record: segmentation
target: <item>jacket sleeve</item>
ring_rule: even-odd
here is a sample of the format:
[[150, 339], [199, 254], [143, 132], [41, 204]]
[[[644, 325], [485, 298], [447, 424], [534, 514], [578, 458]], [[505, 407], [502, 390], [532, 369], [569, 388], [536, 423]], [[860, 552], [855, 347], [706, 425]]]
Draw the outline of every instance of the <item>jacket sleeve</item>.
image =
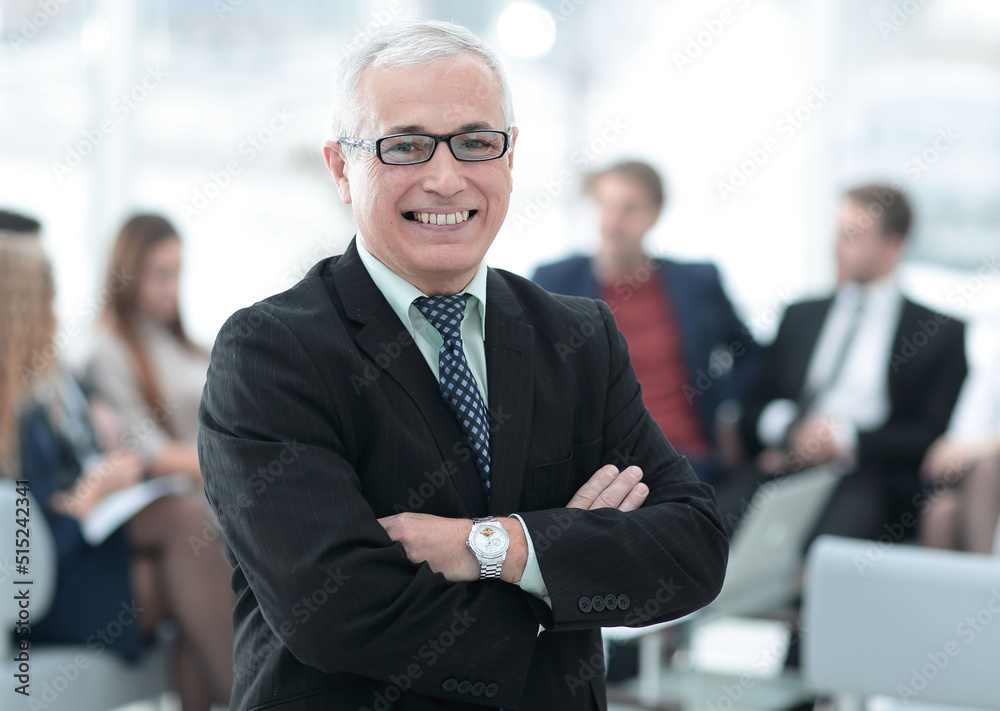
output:
[[348, 672], [388, 682], [406, 673], [415, 692], [445, 699], [468, 700], [443, 684], [448, 677], [492, 679], [499, 691], [481, 703], [516, 707], [524, 685], [539, 626], [528, 595], [514, 586], [487, 582], [451, 583], [424, 564], [416, 566], [407, 559], [403, 546], [390, 540], [363, 495], [363, 484], [338, 432], [337, 418], [350, 415], [336, 407], [332, 390], [295, 334], [268, 307], [259, 305], [235, 314], [222, 329], [214, 349], [200, 412], [199, 451], [208, 499], [217, 514], [231, 560], [245, 578], [248, 589], [236, 591], [242, 603], [251, 595], [264, 621], [297, 660], [327, 673]]
[[529, 527], [539, 564], [552, 604], [551, 618], [543, 620], [544, 627], [557, 631], [621, 625], [642, 626], [681, 617], [713, 601], [721, 588], [727, 564], [728, 543], [710, 487], [699, 482], [685, 459], [678, 456], [644, 406], [625, 343], [606, 304], [597, 301], [607, 337], [600, 342], [611, 351], [603, 423], [603, 461], [623, 468], [632, 463], [641, 467], [650, 492], [642, 508], [626, 513], [611, 508], [588, 511], [561, 508], [519, 513]]

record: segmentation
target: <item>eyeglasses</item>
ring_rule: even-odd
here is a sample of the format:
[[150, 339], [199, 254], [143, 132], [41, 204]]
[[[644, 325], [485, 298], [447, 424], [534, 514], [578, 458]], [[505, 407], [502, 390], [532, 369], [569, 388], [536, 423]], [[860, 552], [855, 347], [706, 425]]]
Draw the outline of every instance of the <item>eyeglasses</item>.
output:
[[508, 149], [509, 137], [507, 132], [496, 130], [484, 130], [447, 135], [401, 134], [387, 136], [376, 140], [357, 139], [341, 137], [335, 142], [346, 145], [361, 148], [376, 155], [381, 162], [388, 165], [411, 165], [430, 161], [439, 143], [446, 142], [455, 160], [466, 162], [477, 162], [497, 159], [504, 155]]

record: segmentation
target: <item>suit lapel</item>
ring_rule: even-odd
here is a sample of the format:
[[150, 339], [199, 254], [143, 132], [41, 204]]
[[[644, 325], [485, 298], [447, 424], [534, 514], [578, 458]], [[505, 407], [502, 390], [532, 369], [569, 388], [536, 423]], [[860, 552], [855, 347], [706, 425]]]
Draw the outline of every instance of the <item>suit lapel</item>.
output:
[[[462, 503], [462, 508], [471, 515], [483, 515], [486, 505], [479, 476], [473, 459], [463, 459], [465, 448], [456, 448], [456, 442], [463, 446], [465, 441], [460, 425], [441, 395], [440, 388], [418, 348], [389, 304], [373, 282], [359, 256], [353, 239], [344, 254], [332, 268], [334, 277], [333, 286], [339, 295], [347, 317], [361, 326], [354, 337], [359, 349], [390, 377], [409, 395], [422, 413], [443, 461], [452, 461], [459, 471], [459, 475], [447, 477]], [[389, 344], [400, 344], [400, 352], [393, 358], [394, 349], [388, 349]]]
[[490, 269], [487, 280], [487, 307], [485, 339], [488, 375], [489, 405], [492, 426], [490, 440], [491, 462], [491, 489], [490, 514], [506, 515], [516, 510], [524, 481], [533, 408], [534, 364], [534, 329], [521, 318], [521, 308], [505, 283], [498, 273]]
[[794, 371], [790, 381], [792, 385], [791, 391], [802, 396], [807, 385], [806, 380], [811, 362], [814, 356], [819, 337], [827, 318], [830, 309], [834, 301], [834, 297], [818, 301], [806, 303], [802, 311], [802, 323], [797, 325], [795, 329], [795, 336], [789, 342], [793, 352], [788, 362], [794, 365]]
[[900, 389], [903, 385], [901, 378], [904, 369], [899, 367], [896, 362], [896, 354], [902, 353], [906, 346], [904, 340], [907, 336], [911, 337], [919, 328], [919, 308], [917, 304], [902, 296], [902, 301], [898, 323], [892, 343], [892, 349], [889, 360], [888, 385], [889, 398], [893, 410], [895, 409]]

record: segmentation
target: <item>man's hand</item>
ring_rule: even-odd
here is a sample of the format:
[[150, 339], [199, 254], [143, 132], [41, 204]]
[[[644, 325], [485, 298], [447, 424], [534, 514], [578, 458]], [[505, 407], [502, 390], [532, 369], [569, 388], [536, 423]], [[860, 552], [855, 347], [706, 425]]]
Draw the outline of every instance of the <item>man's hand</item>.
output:
[[[427, 562], [433, 571], [443, 574], [450, 582], [467, 582], [480, 580], [480, 564], [466, 543], [472, 524], [471, 519], [451, 519], [425, 514], [405, 512], [400, 514], [378, 519], [392, 540], [402, 544], [410, 561], [416, 564]], [[498, 518], [511, 540], [501, 572], [501, 580], [513, 583], [519, 581], [527, 559], [527, 543], [520, 522], [512, 518]]]
[[604, 508], [616, 508], [622, 511], [632, 511], [641, 507], [649, 492], [648, 487], [640, 482], [643, 470], [636, 466], [631, 466], [620, 472], [614, 465], [606, 465], [601, 468], [579, 489], [565, 507], [589, 510]]
[[826, 463], [847, 454], [838, 450], [834, 434], [836, 423], [833, 419], [823, 415], [818, 414], [809, 417], [794, 429], [789, 439], [789, 449], [806, 468]]

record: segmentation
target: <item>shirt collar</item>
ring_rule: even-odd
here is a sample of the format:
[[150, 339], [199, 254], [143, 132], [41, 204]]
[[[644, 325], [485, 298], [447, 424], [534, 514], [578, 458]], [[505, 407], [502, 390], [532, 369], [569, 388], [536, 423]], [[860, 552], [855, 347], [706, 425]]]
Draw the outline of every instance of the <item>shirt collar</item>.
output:
[[863, 296], [868, 303], [883, 302], [889, 302], [900, 293], [896, 276], [894, 272], [867, 283], [848, 282], [842, 285], [838, 291], [839, 300], [845, 300], [849, 303], [853, 303], [859, 298]]
[[[428, 296], [375, 257], [366, 247], [363, 235], [357, 233], [356, 246], [361, 260], [376, 286], [386, 299], [400, 320], [413, 336], [413, 330], [410, 308], [414, 300], [419, 297]], [[484, 259], [480, 263], [474, 276], [461, 292], [470, 294], [469, 303], [475, 302], [483, 326], [483, 334], [485, 339], [487, 266]], [[414, 305], [414, 313], [420, 313]]]

